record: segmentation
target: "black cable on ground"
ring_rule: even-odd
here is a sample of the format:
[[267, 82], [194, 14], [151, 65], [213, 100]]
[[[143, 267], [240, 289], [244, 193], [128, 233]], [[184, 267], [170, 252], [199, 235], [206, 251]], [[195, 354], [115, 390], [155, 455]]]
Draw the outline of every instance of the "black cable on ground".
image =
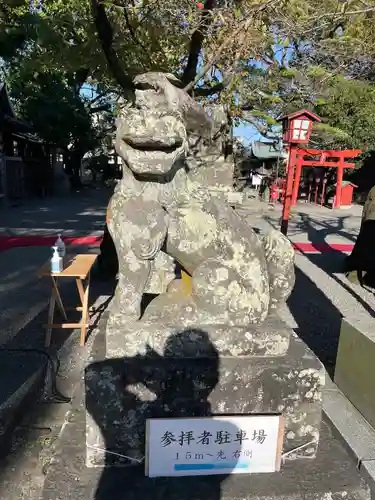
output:
[[[57, 403], [55, 404], [68, 403], [73, 399], [64, 395], [58, 390], [57, 385], [57, 377], [60, 366], [60, 360], [55, 356], [54, 358], [48, 351], [40, 349], [30, 348], [4, 348], [0, 347], [0, 352], [15, 352], [32, 353], [36, 353], [45, 356], [47, 359], [47, 370], [49, 367], [50, 373], [50, 379], [51, 381], [49, 394], [47, 393], [51, 398], [45, 402]], [[47, 371], [46, 378], [49, 376]]]

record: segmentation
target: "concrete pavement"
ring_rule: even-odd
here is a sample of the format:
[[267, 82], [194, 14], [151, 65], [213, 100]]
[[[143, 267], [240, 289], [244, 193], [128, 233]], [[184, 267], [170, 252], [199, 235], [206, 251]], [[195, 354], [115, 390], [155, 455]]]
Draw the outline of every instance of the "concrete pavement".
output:
[[[280, 315], [315, 352], [324, 364], [329, 374], [333, 376], [335, 365], [342, 317], [354, 320], [359, 317], [366, 318], [369, 325], [373, 325], [375, 318], [375, 298], [372, 292], [348, 281], [341, 271], [345, 256], [355, 242], [361, 222], [362, 207], [356, 206], [350, 211], [334, 211], [300, 204], [292, 210], [288, 235], [291, 240], [308, 251], [296, 251], [296, 284], [290, 298]], [[371, 486], [373, 498], [375, 498], [375, 431], [328, 377], [323, 408], [335, 432], [356, 462], [358, 469]], [[260, 215], [244, 214], [252, 225], [264, 231], [272, 227], [280, 228], [281, 206]], [[323, 245], [324, 251], [319, 251], [319, 245]], [[314, 249], [308, 249], [310, 243]]]
[[[288, 236], [292, 242], [306, 245], [311, 243], [318, 247], [323, 244], [330, 245], [332, 250], [324, 252], [314, 249], [304, 252], [296, 251], [296, 284], [290, 299], [281, 314], [283, 318], [315, 352], [326, 365], [327, 369], [332, 373], [335, 363], [341, 320], [342, 316], [353, 317], [362, 312], [375, 317], [375, 299], [372, 293], [348, 281], [341, 271], [347, 251], [332, 249], [336, 245], [348, 245], [348, 250], [354, 244], [361, 222], [362, 206], [353, 206], [351, 210], [332, 210], [325, 208], [316, 207], [301, 203], [292, 209], [289, 225]], [[272, 228], [280, 228], [281, 204], [272, 209], [263, 204], [267, 208], [262, 212], [258, 209], [253, 211], [250, 206], [241, 210], [242, 216], [248, 220], [249, 224], [263, 232]]]
[[22, 205], [16, 207], [0, 210], [0, 235], [9, 236], [32, 235], [52, 235], [62, 231], [65, 236], [81, 236], [100, 233], [103, 228], [108, 201], [111, 195], [111, 189], [88, 189], [77, 193], [73, 193], [65, 196], [37, 199], [26, 202]]
[[[307, 242], [320, 243], [325, 242], [330, 244], [339, 243], [354, 244], [360, 226], [362, 213], [362, 207], [354, 204], [351, 209], [345, 210], [333, 210], [323, 207], [317, 207], [304, 203], [298, 203], [296, 207], [292, 207], [288, 230], [288, 237], [295, 242]], [[270, 205], [256, 201], [240, 207], [239, 212], [244, 216], [249, 218], [254, 226], [258, 226], [261, 229], [265, 229], [270, 226], [280, 228], [281, 222], [282, 208], [282, 204]]]

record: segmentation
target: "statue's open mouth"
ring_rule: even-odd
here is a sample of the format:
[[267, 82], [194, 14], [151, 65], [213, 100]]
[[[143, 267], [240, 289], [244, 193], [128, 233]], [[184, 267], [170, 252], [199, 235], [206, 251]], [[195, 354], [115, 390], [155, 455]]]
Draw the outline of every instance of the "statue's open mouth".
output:
[[157, 133], [147, 134], [147, 131], [144, 135], [139, 133], [130, 137], [128, 134], [123, 134], [118, 143], [118, 150], [121, 156], [133, 171], [133, 174], [163, 175], [171, 172], [176, 161], [184, 155], [185, 147], [183, 139], [175, 134], [173, 137], [160, 135]]
[[165, 140], [160, 139], [146, 139], [143, 137], [123, 137], [122, 139], [126, 145], [134, 149], [147, 152], [150, 151], [158, 151], [166, 153], [172, 153], [178, 149], [183, 145], [183, 139], [179, 137], [166, 138]]

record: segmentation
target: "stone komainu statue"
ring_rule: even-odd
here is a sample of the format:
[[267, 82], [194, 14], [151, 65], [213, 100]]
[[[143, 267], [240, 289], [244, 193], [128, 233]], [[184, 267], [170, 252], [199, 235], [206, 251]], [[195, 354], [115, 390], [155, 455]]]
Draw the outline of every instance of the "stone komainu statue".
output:
[[242, 325], [262, 323], [270, 311], [286, 300], [294, 286], [294, 251], [289, 241], [279, 231], [273, 231], [260, 238], [238, 214], [221, 198], [213, 196], [208, 186], [204, 184], [205, 175], [197, 175], [197, 169], [207, 168], [207, 162], [187, 162], [191, 137], [197, 137], [209, 144], [212, 133], [212, 122], [201, 107], [187, 93], [173, 85], [173, 77], [160, 73], [148, 73], [135, 77], [135, 102], [123, 109], [117, 123], [116, 150], [123, 161], [123, 177], [117, 186], [109, 205], [108, 227], [117, 251], [119, 266], [119, 280], [112, 306], [111, 320], [117, 323], [140, 319], [142, 297], [153, 276], [172, 256], [192, 278], [192, 290], [189, 297], [182, 293], [177, 282], [173, 281], [166, 292], [153, 301], [144, 315], [152, 319], [185, 324], [215, 324]]

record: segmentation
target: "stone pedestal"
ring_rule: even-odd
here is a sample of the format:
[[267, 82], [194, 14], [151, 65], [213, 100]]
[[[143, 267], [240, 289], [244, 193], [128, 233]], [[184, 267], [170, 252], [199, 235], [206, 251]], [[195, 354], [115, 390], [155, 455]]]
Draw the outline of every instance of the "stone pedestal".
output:
[[342, 319], [338, 352], [335, 370], [334, 381], [340, 389], [345, 395], [362, 414], [371, 425], [375, 427], [375, 387], [374, 383], [375, 373], [375, 326], [374, 319], [368, 314], [356, 316], [356, 320], [345, 318]]
[[[354, 462], [350, 458], [340, 441], [335, 439], [334, 435], [327, 422], [322, 421], [320, 443], [317, 456], [313, 460], [305, 459], [284, 462], [281, 472], [266, 474], [254, 474], [250, 476], [245, 474], [189, 477], [151, 479], [145, 476], [143, 463], [133, 467], [111, 467], [119, 458], [112, 454], [115, 443], [108, 443], [106, 466], [87, 467], [86, 450], [91, 452], [84, 440], [85, 412], [86, 405], [92, 408], [90, 398], [94, 396], [94, 385], [90, 383], [90, 393], [85, 399], [85, 388], [79, 386], [75, 392], [72, 408], [67, 418], [58, 440], [54, 444], [54, 457], [45, 469], [46, 476], [44, 481], [43, 500], [85, 500], [89, 499], [104, 500], [294, 500], [370, 500], [371, 495], [369, 489], [359, 475]], [[98, 397], [97, 406], [103, 405], [101, 412], [109, 411], [114, 412], [124, 403], [120, 390], [124, 385], [124, 368], [129, 366], [120, 359], [99, 361], [88, 367], [87, 373], [92, 381], [92, 371], [103, 376], [96, 380]], [[105, 350], [104, 332], [95, 338], [94, 357], [101, 359]], [[100, 395], [105, 389], [112, 390], [112, 384], [117, 385], [118, 391], [110, 393], [110, 397], [103, 399]], [[103, 432], [108, 435], [109, 427]], [[107, 424], [117, 423], [115, 419]], [[149, 400], [145, 405], [153, 405]], [[275, 358], [275, 366], [279, 363]], [[132, 389], [135, 394], [136, 385]], [[133, 402], [137, 398], [134, 393]], [[292, 339], [291, 346], [296, 342]], [[305, 352], [310, 358], [311, 353]]]
[[[315, 457], [319, 440], [324, 369], [316, 357], [299, 338], [276, 317], [271, 316], [264, 324], [247, 328], [203, 325], [199, 328], [183, 328], [138, 322], [116, 332], [113, 326], [107, 333], [107, 360], [91, 364], [86, 371], [87, 441], [87, 466], [123, 466], [134, 465], [144, 457], [145, 421], [151, 417], [195, 417], [211, 415], [275, 413], [284, 415], [285, 421], [284, 452], [287, 460]], [[94, 448], [106, 449], [118, 455], [108, 455]]]
[[285, 463], [281, 473], [245, 475], [216, 476], [149, 479], [145, 477], [143, 465], [130, 468], [89, 468], [85, 466], [82, 442], [82, 413], [79, 407], [66, 423], [59, 440], [55, 445], [56, 453], [47, 470], [42, 500], [61, 500], [85, 500], [89, 499], [102, 500], [278, 500], [370, 500], [371, 494], [340, 442], [334, 439], [327, 423], [322, 421], [322, 439], [316, 459]]

